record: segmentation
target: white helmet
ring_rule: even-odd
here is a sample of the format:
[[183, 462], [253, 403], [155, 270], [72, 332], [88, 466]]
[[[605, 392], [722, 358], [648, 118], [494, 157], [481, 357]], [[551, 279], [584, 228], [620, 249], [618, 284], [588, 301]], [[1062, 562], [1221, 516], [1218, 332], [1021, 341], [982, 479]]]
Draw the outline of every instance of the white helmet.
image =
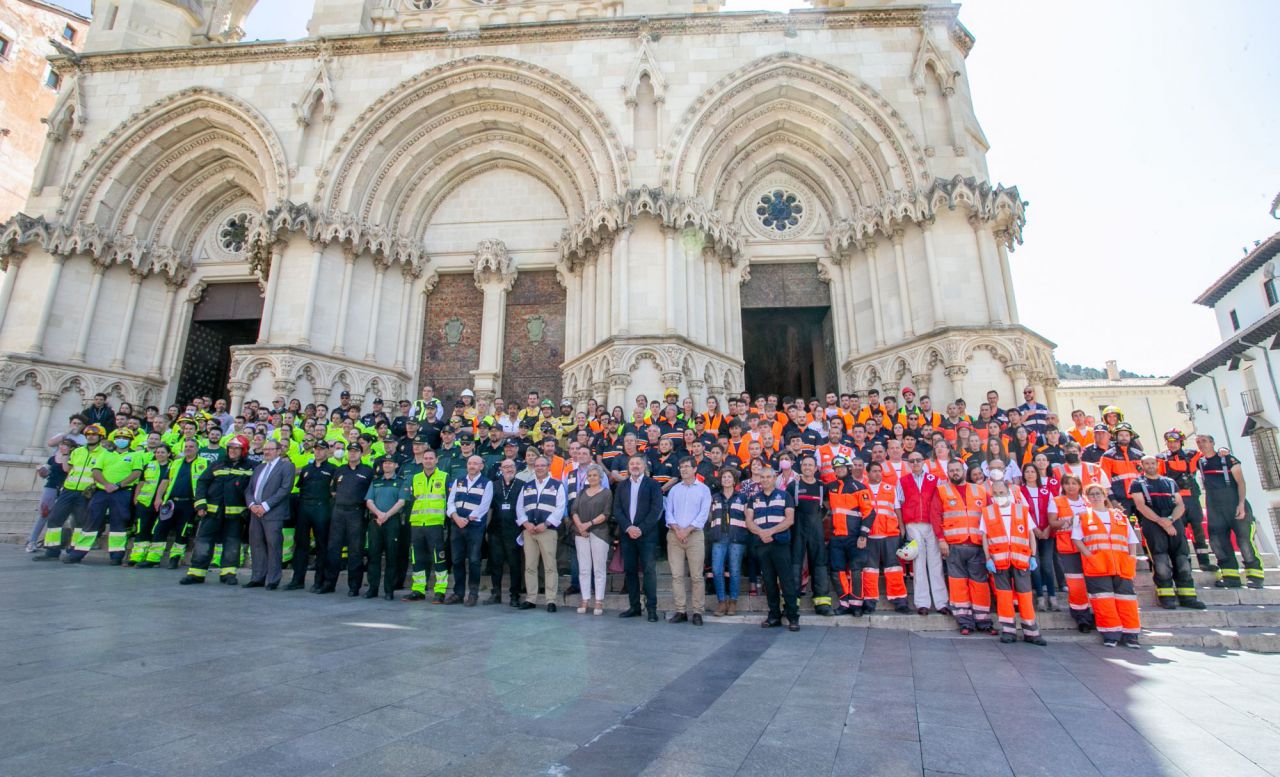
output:
[[913, 561], [919, 556], [919, 547], [916, 540], [913, 540], [908, 543], [900, 547], [896, 552], [897, 557], [904, 561]]

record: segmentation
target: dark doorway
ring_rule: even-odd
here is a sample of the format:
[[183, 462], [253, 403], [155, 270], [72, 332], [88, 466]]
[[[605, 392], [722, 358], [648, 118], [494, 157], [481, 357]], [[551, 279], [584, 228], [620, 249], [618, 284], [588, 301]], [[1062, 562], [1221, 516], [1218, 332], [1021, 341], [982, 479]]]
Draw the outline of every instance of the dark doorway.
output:
[[819, 277], [816, 263], [753, 263], [751, 267], [751, 279], [742, 286], [741, 294], [745, 388], [754, 394], [760, 393], [810, 397], [820, 397], [827, 391], [837, 391], [837, 368], [828, 284]]
[[259, 334], [262, 300], [257, 283], [230, 283], [210, 285], [194, 309], [189, 331], [178, 386], [176, 401], [185, 403], [195, 396], [209, 396], [215, 398], [228, 398], [228, 382], [230, 377], [231, 347], [255, 343]]
[[745, 388], [752, 393], [775, 393], [788, 396], [820, 397], [828, 390], [836, 390], [827, 377], [834, 356], [829, 349], [829, 340], [823, 333], [830, 330], [830, 309], [826, 307], [749, 308], [742, 311]]

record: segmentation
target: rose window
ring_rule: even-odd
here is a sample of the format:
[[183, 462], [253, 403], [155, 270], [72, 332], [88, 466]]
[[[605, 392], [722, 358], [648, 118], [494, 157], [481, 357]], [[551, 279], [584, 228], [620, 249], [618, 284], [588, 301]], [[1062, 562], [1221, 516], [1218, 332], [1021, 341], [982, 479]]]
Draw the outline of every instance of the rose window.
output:
[[775, 190], [762, 196], [755, 211], [764, 227], [782, 232], [799, 224], [803, 216], [804, 207], [795, 194], [781, 190]]

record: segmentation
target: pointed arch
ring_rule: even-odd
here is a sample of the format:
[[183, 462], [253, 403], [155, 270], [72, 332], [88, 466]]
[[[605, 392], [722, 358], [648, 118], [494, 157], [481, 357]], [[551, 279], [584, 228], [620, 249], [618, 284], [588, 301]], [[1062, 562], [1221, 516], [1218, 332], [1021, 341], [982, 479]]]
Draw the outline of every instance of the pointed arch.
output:
[[276, 134], [258, 110], [242, 100], [206, 87], [192, 87], [154, 102], [113, 129], [84, 161], [65, 191], [59, 213], [74, 230], [103, 235], [107, 242], [128, 239], [150, 246], [165, 246], [189, 253], [192, 224], [225, 200], [228, 194], [235, 191], [262, 210], [287, 195], [288, 177], [285, 154]]
[[729, 74], [703, 93], [678, 121], [679, 131], [668, 146], [662, 184], [720, 209], [732, 204], [736, 192], [766, 163], [782, 158], [825, 178], [839, 204], [836, 215], [848, 216], [859, 208], [877, 203], [897, 192], [914, 192], [928, 182], [923, 152], [906, 123], [877, 92], [854, 75], [818, 60], [786, 52], [759, 59]]
[[316, 204], [325, 213], [345, 213], [360, 221], [380, 225], [394, 235], [421, 236], [431, 209], [460, 178], [473, 172], [476, 164], [507, 165], [536, 175], [560, 197], [571, 222], [577, 221], [593, 206], [619, 193], [627, 182], [627, 162], [610, 121], [589, 97], [563, 77], [531, 63], [496, 56], [471, 56], [446, 63], [409, 78], [374, 101], [345, 132], [326, 165]]

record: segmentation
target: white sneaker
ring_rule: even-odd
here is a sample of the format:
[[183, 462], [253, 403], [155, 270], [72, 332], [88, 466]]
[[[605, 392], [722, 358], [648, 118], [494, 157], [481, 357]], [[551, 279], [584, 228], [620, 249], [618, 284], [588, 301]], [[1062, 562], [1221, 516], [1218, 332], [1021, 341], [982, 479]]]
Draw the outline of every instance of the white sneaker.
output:
[[37, 549], [36, 543], [32, 542], [27, 542], [25, 548], [25, 552], [30, 554], [31, 553], [35, 553]]

